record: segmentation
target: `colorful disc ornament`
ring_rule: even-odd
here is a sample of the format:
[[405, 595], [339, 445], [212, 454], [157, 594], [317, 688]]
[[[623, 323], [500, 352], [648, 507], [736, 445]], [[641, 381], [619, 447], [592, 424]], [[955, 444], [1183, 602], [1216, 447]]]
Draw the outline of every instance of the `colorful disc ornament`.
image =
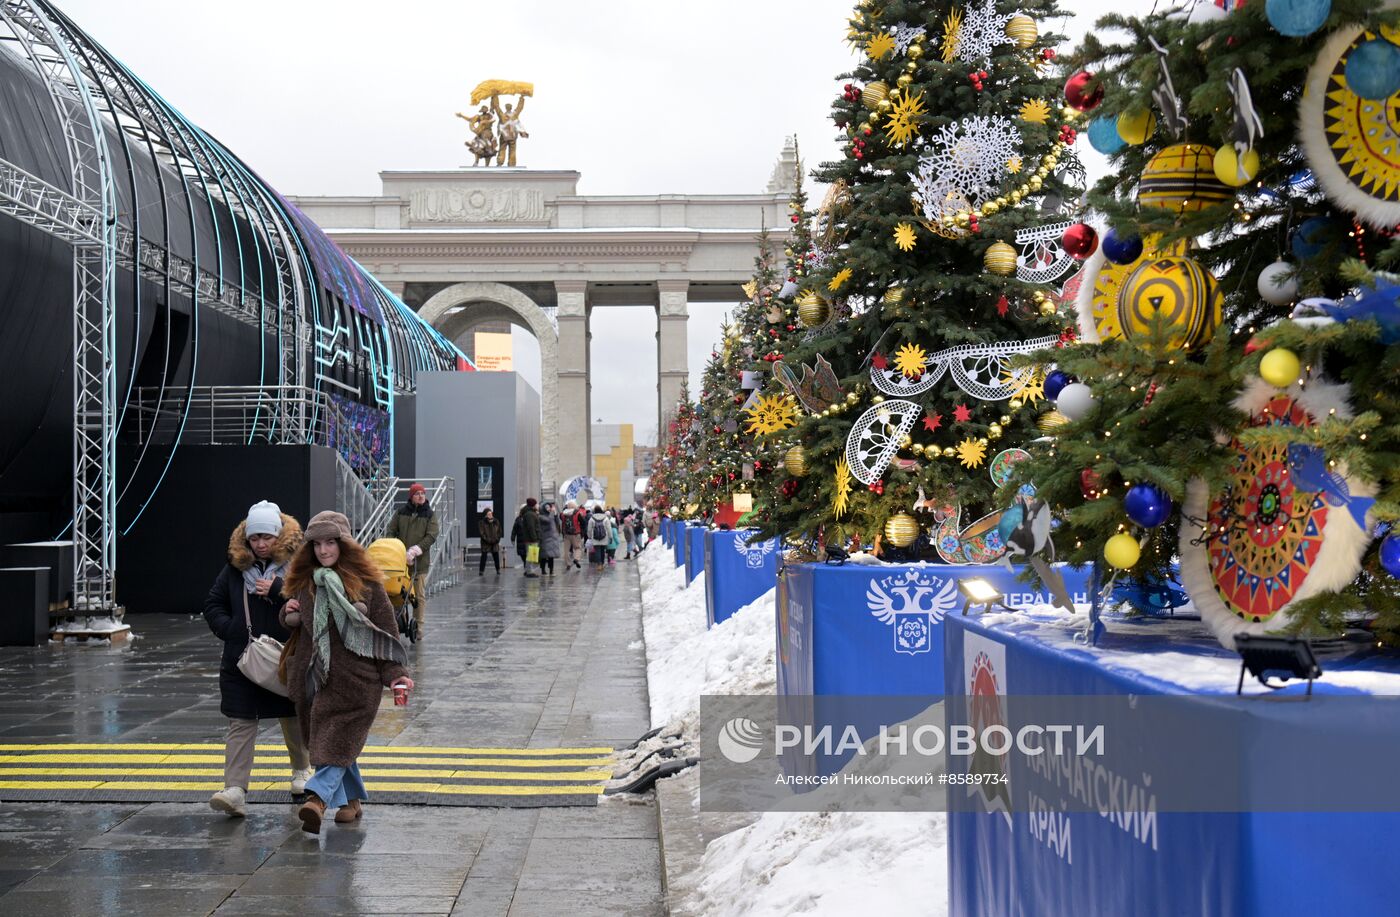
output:
[[1351, 91], [1344, 76], [1349, 54], [1363, 43], [1377, 39], [1377, 35], [1356, 25], [1338, 29], [1324, 44], [1308, 75], [1305, 93], [1300, 104], [1299, 130], [1308, 162], [1329, 199], [1375, 227], [1389, 227], [1400, 221], [1400, 93], [1381, 100], [1365, 100]]
[[[1288, 623], [1287, 609], [1295, 602], [1321, 592], [1342, 588], [1356, 576], [1369, 535], [1354, 524], [1346, 510], [1329, 504], [1328, 494], [1305, 488], [1290, 457], [1289, 442], [1244, 444], [1237, 439], [1231, 444], [1237, 456], [1225, 488], [1210, 495], [1201, 480], [1191, 482], [1183, 518], [1204, 520], [1204, 530], [1184, 524], [1180, 543], [1183, 581], [1202, 616], [1225, 647], [1233, 648], [1233, 637], [1240, 632], [1262, 633], [1279, 629]], [[1254, 379], [1234, 404], [1250, 414], [1249, 426], [1305, 430], [1335, 407], [1339, 415], [1350, 415], [1346, 387], [1323, 382], [1283, 392]], [[1352, 494], [1361, 489], [1354, 481], [1348, 481]]]

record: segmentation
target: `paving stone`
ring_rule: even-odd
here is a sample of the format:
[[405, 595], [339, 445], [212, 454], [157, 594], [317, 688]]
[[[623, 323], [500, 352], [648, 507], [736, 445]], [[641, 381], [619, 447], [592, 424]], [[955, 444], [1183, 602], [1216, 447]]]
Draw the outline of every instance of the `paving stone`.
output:
[[660, 860], [657, 842], [653, 839], [613, 838], [553, 838], [535, 837], [532, 841], [518, 884], [521, 889], [561, 890], [566, 889], [603, 892], [614, 891], [623, 899], [632, 894], [643, 894], [660, 888]]
[[414, 915], [448, 915], [457, 900], [453, 897], [396, 896], [278, 897], [237, 893], [224, 901], [214, 913], [220, 917], [316, 917], [342, 917], [346, 915], [394, 915], [398, 917], [410, 917]]
[[509, 917], [558, 917], [563, 914], [572, 917], [662, 917], [666, 912], [659, 893], [635, 896], [621, 892], [591, 892], [576, 890], [552, 890], [521, 888], [516, 892], [508, 912]]
[[516, 888], [515, 879], [478, 877], [469, 876], [460, 893], [455, 906], [451, 913], [451, 917], [505, 917], [508, 913]]

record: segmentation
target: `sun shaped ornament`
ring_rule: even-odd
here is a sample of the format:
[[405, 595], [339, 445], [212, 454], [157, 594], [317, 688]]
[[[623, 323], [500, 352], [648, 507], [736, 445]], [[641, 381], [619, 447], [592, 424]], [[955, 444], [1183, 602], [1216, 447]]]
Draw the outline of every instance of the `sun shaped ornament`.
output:
[[914, 249], [917, 241], [916, 230], [911, 224], [902, 222], [895, 227], [894, 234], [894, 240], [897, 247], [902, 251], [907, 252]]
[[924, 112], [923, 92], [912, 95], [903, 95], [894, 103], [885, 126], [887, 140], [892, 146], [899, 147], [905, 146], [914, 136], [917, 128], [917, 120]]
[[940, 54], [943, 62], [951, 62], [956, 58], [958, 47], [958, 36], [961, 28], [963, 15], [961, 10], [955, 7], [949, 10], [945, 17], [943, 25], [943, 35], [940, 42]]
[[878, 61], [893, 51], [896, 46], [896, 37], [889, 32], [880, 32], [875, 34], [866, 42], [865, 49], [871, 60]]
[[796, 406], [786, 394], [760, 396], [754, 405], [746, 412], [748, 419], [747, 432], [759, 435], [767, 435], [796, 425]]
[[925, 369], [926, 353], [921, 347], [913, 344], [904, 344], [895, 354], [895, 368], [907, 378], [915, 379], [922, 375]]
[[828, 283], [828, 288], [829, 292], [837, 292], [853, 275], [852, 268], [846, 267], [837, 272]]
[[849, 501], [852, 488], [850, 471], [846, 459], [837, 459], [834, 470], [833, 501], [833, 512], [837, 519], [847, 514], [849, 510]]
[[1051, 115], [1051, 108], [1044, 99], [1028, 99], [1022, 106], [1019, 113], [1021, 120], [1036, 124], [1047, 124]]
[[1349, 88], [1344, 75], [1349, 55], [1360, 45], [1379, 36], [1356, 25], [1339, 28], [1327, 39], [1309, 73], [1299, 111], [1299, 129], [1307, 159], [1327, 196], [1368, 223], [1379, 228], [1400, 222], [1400, 92], [1386, 99], [1369, 100], [1360, 98]]
[[983, 441], [971, 438], [966, 438], [956, 448], [958, 459], [963, 466], [970, 469], [979, 467], [985, 462], [987, 451], [987, 444]]

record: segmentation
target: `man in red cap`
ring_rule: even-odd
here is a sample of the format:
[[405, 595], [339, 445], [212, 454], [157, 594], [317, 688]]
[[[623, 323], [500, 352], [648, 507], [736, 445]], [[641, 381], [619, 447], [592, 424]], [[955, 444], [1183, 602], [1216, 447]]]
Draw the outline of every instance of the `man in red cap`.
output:
[[437, 539], [439, 532], [439, 523], [427, 499], [426, 487], [416, 482], [409, 486], [407, 503], [392, 517], [385, 537], [396, 538], [403, 542], [407, 548], [408, 558], [414, 581], [414, 590], [418, 603], [414, 613], [418, 634], [418, 639], [422, 639], [424, 632], [427, 581], [430, 568], [430, 547]]

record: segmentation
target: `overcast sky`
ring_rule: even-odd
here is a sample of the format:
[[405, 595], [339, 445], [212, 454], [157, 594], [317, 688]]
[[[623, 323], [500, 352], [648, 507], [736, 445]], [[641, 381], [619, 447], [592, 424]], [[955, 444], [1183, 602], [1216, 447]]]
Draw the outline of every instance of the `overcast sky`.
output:
[[[378, 194], [380, 170], [439, 169], [466, 165], [465, 125], [452, 114], [468, 108], [470, 89], [483, 79], [524, 80], [536, 85], [522, 120], [531, 137], [520, 142], [521, 166], [579, 170], [581, 194], [750, 193], [763, 191], [786, 134], [798, 134], [808, 166], [836, 155], [835, 130], [828, 117], [830, 102], [853, 58], [844, 40], [852, 0], [715, 0], [686, 4], [612, 0], [400, 0], [394, 4], [317, 0], [243, 0], [233, 3], [180, 0], [59, 0], [60, 8], [184, 114], [223, 142], [284, 195]], [[655, 316], [649, 309], [599, 309], [593, 317], [593, 417], [607, 423], [634, 422], [639, 441], [655, 437]], [[689, 337], [692, 380], [698, 380], [726, 307], [692, 304]], [[519, 370], [538, 387], [538, 346], [516, 329]], [[1056, 27], [1073, 35], [1109, 5], [1108, 0], [1072, 0], [1081, 19]], [[1129, 0], [1147, 11], [1149, 0]]]

